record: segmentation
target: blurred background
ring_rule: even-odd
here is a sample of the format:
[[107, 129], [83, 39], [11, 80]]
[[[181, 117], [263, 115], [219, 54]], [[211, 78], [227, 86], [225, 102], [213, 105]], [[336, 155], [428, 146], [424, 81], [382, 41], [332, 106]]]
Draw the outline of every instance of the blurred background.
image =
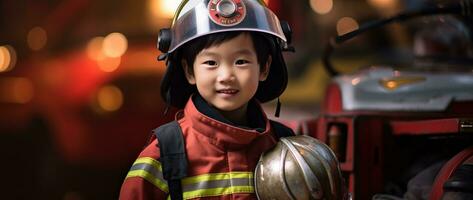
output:
[[[121, 184], [131, 164], [145, 145], [152, 129], [172, 119], [171, 115], [163, 116], [164, 105], [159, 95], [159, 84], [166, 65], [156, 59], [160, 53], [156, 47], [158, 29], [169, 27], [174, 11], [181, 0], [123, 0], [119, 1], [61, 0], [1, 0], [0, 7], [0, 169], [3, 173], [0, 189], [3, 199], [59, 199], [64, 200], [117, 199]], [[357, 29], [361, 23], [394, 15], [403, 10], [413, 9], [437, 2], [418, 0], [265, 0], [273, 11], [283, 20], [289, 21], [293, 30], [293, 43], [297, 53], [285, 55], [290, 76], [288, 88], [282, 97], [282, 119], [316, 118], [329, 77], [322, 67], [321, 54], [330, 37]], [[412, 34], [416, 26], [393, 24], [365, 34], [340, 48], [334, 56], [334, 63], [341, 72], [350, 73], [361, 67], [376, 65], [404, 64], [412, 61]], [[272, 102], [265, 105], [270, 117], [274, 111]]]

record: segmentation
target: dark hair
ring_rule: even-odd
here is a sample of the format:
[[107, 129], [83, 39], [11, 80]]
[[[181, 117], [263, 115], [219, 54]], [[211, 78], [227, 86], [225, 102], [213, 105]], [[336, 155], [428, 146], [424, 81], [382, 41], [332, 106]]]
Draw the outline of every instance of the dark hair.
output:
[[258, 63], [260, 66], [260, 70], [266, 63], [270, 54], [275, 50], [275, 46], [272, 40], [271, 36], [263, 33], [246, 31], [232, 31], [226, 32], [216, 33], [200, 37], [189, 42], [181, 47], [180, 58], [185, 60], [189, 68], [189, 72], [193, 73], [193, 64], [197, 55], [204, 49], [208, 48], [214, 45], [218, 45], [237, 37], [242, 34], [249, 34], [252, 40], [257, 56]]

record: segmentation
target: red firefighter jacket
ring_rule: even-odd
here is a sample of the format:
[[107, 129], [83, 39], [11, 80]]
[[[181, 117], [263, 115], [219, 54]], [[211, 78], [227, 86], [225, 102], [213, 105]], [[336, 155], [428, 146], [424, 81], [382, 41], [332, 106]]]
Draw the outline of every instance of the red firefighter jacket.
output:
[[[177, 113], [176, 118], [183, 132], [188, 161], [188, 177], [181, 180], [184, 199], [256, 199], [253, 182], [253, 173], [260, 155], [275, 145], [277, 141], [271, 129], [269, 121], [257, 101], [251, 101], [248, 107], [248, 112], [253, 116], [248, 116], [252, 122], [259, 121], [260, 128], [245, 128], [232, 125], [211, 111], [206, 103], [202, 103], [202, 98], [198, 96], [189, 100], [183, 111]], [[135, 199], [165, 199], [169, 196], [167, 183], [163, 178], [161, 165], [159, 161], [160, 154], [157, 145], [157, 140], [153, 140], [141, 153], [131, 168], [122, 186], [120, 193], [120, 199], [124, 200]]]

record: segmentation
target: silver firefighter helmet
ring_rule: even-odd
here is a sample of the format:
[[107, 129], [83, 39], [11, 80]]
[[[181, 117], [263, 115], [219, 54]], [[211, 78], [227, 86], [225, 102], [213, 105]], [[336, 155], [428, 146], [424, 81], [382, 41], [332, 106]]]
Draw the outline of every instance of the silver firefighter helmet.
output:
[[162, 52], [171, 53], [187, 42], [202, 36], [214, 33], [230, 31], [253, 31], [267, 33], [275, 36], [284, 42], [288, 42], [281, 25], [281, 23], [277, 17], [271, 10], [267, 8], [264, 2], [259, 0], [183, 0], [177, 10], [170, 29], [162, 29], [158, 42], [158, 47]]
[[301, 136], [297, 136], [281, 138], [277, 145], [271, 150], [262, 154], [255, 170], [255, 188], [258, 199], [289, 200], [314, 200], [318, 199], [331, 200], [340, 200], [351, 199], [346, 190], [337, 158], [330, 148], [325, 144], [312, 137], [299, 135]]

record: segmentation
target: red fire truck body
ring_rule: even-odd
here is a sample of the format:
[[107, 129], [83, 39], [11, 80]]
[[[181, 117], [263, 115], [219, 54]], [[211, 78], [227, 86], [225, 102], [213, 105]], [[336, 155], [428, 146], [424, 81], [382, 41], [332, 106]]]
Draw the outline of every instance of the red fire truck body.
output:
[[[374, 194], [389, 191], [390, 184], [401, 182], [401, 178], [409, 178], [417, 172], [415, 168], [435, 161], [452, 157], [463, 150], [464, 157], [458, 159], [463, 161], [473, 154], [473, 149], [467, 149], [473, 142], [473, 73], [454, 73], [417, 72], [397, 71], [390, 68], [372, 68], [356, 74], [340, 76], [334, 79], [327, 89], [322, 111], [318, 119], [305, 122], [311, 135], [329, 144], [337, 155], [349, 189], [355, 199], [370, 199]], [[431, 161], [422, 162], [425, 157], [431, 157]], [[411, 175], [405, 175], [412, 170]]]

